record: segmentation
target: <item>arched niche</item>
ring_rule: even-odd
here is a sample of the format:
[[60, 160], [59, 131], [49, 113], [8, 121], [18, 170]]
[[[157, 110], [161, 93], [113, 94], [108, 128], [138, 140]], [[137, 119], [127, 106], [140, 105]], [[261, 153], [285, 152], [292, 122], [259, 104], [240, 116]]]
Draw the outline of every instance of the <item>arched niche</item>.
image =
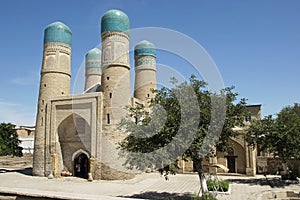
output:
[[79, 115], [75, 114], [71, 114], [62, 121], [59, 125], [57, 129], [59, 141], [61, 152], [61, 156], [63, 163], [63, 168], [65, 168], [69, 171], [74, 171], [74, 161], [77, 155], [83, 154], [90, 158], [91, 140], [91, 130], [89, 125], [84, 118]]

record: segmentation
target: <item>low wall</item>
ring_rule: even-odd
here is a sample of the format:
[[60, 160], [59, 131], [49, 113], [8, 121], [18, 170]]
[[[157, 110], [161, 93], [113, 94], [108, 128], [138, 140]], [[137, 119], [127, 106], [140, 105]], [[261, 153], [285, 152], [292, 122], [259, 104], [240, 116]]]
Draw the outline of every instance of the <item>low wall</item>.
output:
[[[257, 173], [263, 174], [261, 173], [274, 174], [279, 174], [282, 170], [283, 172], [282, 160], [278, 158], [268, 157], [264, 157], [258, 156], [257, 159]], [[300, 160], [294, 159], [290, 159], [286, 162], [288, 162], [288, 165], [292, 165], [298, 167], [298, 170], [300, 170]]]

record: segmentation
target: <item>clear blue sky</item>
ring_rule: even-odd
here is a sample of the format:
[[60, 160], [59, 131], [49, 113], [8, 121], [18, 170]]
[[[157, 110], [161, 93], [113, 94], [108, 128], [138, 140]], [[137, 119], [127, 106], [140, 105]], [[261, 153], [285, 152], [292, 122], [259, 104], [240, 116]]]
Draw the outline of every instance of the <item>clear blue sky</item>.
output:
[[[100, 43], [100, 18], [109, 9], [119, 9], [125, 12], [130, 17], [131, 28], [148, 27], [160, 27], [172, 29], [185, 34], [192, 38], [204, 47], [217, 65], [223, 79], [225, 86], [235, 86], [240, 97], [248, 98], [248, 104], [262, 104], [263, 115], [278, 113], [283, 106], [291, 105], [295, 102], [300, 102], [300, 11], [300, 1], [296, 0], [274, 0], [264, 1], [260, 0], [244, 1], [184, 0], [87, 0], [1, 0], [0, 9], [1, 66], [0, 81], [0, 122], [13, 122], [18, 125], [34, 125], [35, 120], [39, 83], [39, 75], [42, 62], [43, 40], [43, 31], [46, 26], [55, 21], [62, 21], [70, 27], [73, 33], [72, 60], [72, 76], [75, 76], [88, 50]], [[167, 59], [158, 54], [158, 63], [173, 66], [179, 65], [172, 59]], [[184, 65], [177, 68], [184, 73], [188, 73]]]

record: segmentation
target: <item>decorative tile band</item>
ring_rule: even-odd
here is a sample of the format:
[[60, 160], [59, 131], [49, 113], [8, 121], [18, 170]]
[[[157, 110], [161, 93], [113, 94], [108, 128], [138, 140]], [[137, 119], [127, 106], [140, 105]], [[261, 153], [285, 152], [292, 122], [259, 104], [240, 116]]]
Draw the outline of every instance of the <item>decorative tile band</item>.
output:
[[65, 54], [70, 55], [71, 53], [71, 46], [68, 45], [64, 43], [60, 42], [48, 42], [44, 44], [44, 50], [48, 56], [48, 54], [55, 54], [57, 50], [58, 51], [62, 53], [67, 53]]
[[107, 31], [102, 33], [101, 32], [102, 40], [103, 40], [108, 37], [115, 36], [120, 36], [125, 38], [129, 40], [129, 35], [126, 34], [122, 32], [116, 31]]
[[135, 49], [134, 51], [134, 55], [137, 56], [141, 56], [148, 55], [156, 57], [156, 49], [147, 48], [144, 48], [140, 49]]

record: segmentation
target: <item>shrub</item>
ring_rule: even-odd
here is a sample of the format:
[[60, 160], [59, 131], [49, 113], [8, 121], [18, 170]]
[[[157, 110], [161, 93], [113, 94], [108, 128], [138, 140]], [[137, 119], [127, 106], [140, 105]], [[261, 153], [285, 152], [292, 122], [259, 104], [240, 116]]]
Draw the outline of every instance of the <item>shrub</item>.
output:
[[285, 175], [282, 175], [282, 179], [285, 180], [297, 180], [297, 177], [300, 177], [300, 172], [299, 167], [298, 165], [293, 163], [294, 164], [290, 164], [288, 165], [289, 171], [289, 173]]
[[229, 189], [229, 183], [230, 182], [226, 181], [221, 180], [223, 181], [212, 180], [208, 180], [207, 182], [207, 186], [209, 191], [214, 191], [227, 192]]

